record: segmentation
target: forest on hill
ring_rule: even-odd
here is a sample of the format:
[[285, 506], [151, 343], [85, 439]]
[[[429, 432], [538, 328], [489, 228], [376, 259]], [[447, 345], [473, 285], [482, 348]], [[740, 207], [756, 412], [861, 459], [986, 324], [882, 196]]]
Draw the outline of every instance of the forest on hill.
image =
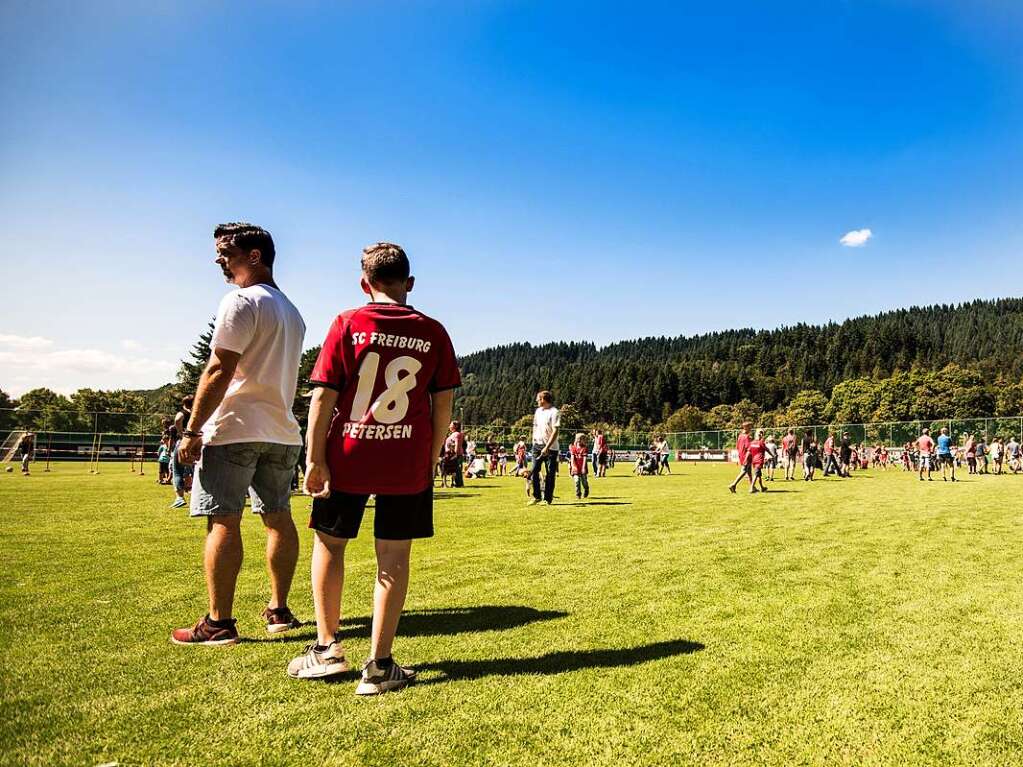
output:
[[[553, 390], [567, 428], [601, 425], [639, 431], [691, 431], [733, 428], [745, 420], [769, 426], [1023, 415], [1023, 299], [1009, 298], [904, 309], [817, 326], [803, 324], [771, 330], [737, 329], [686, 337], [653, 337], [619, 342], [600, 348], [589, 342], [519, 343], [486, 349], [460, 358], [464, 386], [456, 393], [456, 411], [467, 425], [524, 425], [533, 411], [535, 391]], [[42, 429], [132, 431], [135, 421], [116, 414], [173, 413], [182, 394], [193, 392], [210, 352], [208, 326], [181, 365], [177, 382], [151, 391], [96, 391], [85, 388], [67, 397], [45, 389], [34, 389], [15, 400], [0, 390], [0, 429], [20, 427]], [[302, 395], [320, 347], [314, 347], [303, 353], [295, 413], [304, 422], [309, 402]], [[114, 414], [96, 419], [95, 410]]]
[[615, 343], [602, 348], [586, 342], [518, 343], [479, 351], [461, 358], [464, 383], [456, 404], [466, 423], [513, 423], [532, 410], [534, 392], [550, 388], [579, 425], [604, 422], [637, 429], [693, 430], [730, 427], [745, 419], [773, 425], [1023, 414], [1023, 299], [1011, 298], [903, 309], [821, 325], [800, 324], [773, 330], [736, 329], [687, 337], [652, 337]]

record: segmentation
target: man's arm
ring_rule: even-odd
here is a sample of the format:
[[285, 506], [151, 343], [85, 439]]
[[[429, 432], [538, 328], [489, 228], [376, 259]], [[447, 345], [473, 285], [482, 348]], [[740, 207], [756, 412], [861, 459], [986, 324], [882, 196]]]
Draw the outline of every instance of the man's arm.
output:
[[544, 447], [542, 452], [545, 454], [549, 452], [552, 446], [556, 441], [558, 437], [559, 431], [559, 427], [555, 426], [552, 430], [551, 434], [548, 439]]
[[432, 447], [432, 462], [430, 468], [431, 481], [442, 449], [446, 438], [446, 433], [452, 414], [454, 392], [453, 388], [431, 393], [432, 426], [433, 430]]
[[235, 373], [241, 354], [218, 347], [212, 350], [210, 359], [200, 378], [195, 396], [190, 423], [192, 436], [184, 434], [178, 448], [179, 457], [183, 463], [192, 464], [198, 459], [201, 453], [202, 443], [201, 435], [195, 430], [202, 427], [220, 404]]
[[326, 447], [327, 435], [338, 397], [338, 391], [321, 385], [315, 389], [311, 399], [307, 432], [307, 463], [305, 475], [305, 492], [314, 497], [325, 498], [330, 496], [330, 474], [326, 458]]

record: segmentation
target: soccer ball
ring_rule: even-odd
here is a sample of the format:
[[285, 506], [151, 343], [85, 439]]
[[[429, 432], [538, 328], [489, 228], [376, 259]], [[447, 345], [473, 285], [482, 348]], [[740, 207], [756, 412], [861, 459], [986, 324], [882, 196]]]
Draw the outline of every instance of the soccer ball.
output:
[[9, 466], [7, 467], [6, 468], [6, 472], [11, 473], [13, 472], [13, 467]]

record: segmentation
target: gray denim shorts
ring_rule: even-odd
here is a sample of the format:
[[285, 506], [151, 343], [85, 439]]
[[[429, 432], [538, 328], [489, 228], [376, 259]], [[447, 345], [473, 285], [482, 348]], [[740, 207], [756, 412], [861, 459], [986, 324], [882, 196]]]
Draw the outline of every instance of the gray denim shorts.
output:
[[295, 468], [301, 451], [301, 446], [258, 442], [203, 446], [201, 457], [195, 468], [190, 506], [190, 516], [236, 515], [243, 513], [246, 494], [251, 495], [253, 512], [258, 514], [290, 511], [290, 491]]

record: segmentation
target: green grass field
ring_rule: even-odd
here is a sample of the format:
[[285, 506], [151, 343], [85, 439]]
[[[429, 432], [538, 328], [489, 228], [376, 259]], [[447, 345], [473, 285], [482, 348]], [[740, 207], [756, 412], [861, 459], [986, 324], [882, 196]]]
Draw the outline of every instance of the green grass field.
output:
[[[437, 536], [413, 548], [413, 583], [395, 657], [421, 670], [418, 686], [368, 701], [354, 697], [355, 674], [334, 685], [287, 679], [284, 666], [315, 634], [311, 627], [271, 641], [257, 618], [266, 595], [262, 525], [246, 518], [246, 552], [235, 614], [247, 642], [228, 648], [178, 648], [167, 641], [172, 628], [192, 622], [206, 609], [200, 562], [203, 526], [168, 508], [170, 491], [118, 464], [103, 464], [97, 477], [66, 463], [50, 474], [0, 474], [0, 656], [2, 660], [0, 763], [43, 765], [270, 764], [395, 765], [1019, 764], [1023, 759], [1023, 584], [1019, 541], [1023, 477], [967, 477], [961, 484], [921, 483], [901, 471], [861, 473], [849, 480], [774, 483], [770, 495], [729, 495], [725, 489], [732, 467], [676, 465], [674, 477], [636, 478], [624, 467], [594, 485], [589, 503], [575, 504], [568, 476], [559, 478], [559, 505], [526, 509], [521, 479], [489, 479], [437, 493]], [[345, 604], [347, 653], [356, 661], [366, 654], [373, 567], [371, 538], [364, 535], [350, 547]], [[310, 619], [308, 499], [294, 499], [304, 547], [291, 603], [299, 617]]]

